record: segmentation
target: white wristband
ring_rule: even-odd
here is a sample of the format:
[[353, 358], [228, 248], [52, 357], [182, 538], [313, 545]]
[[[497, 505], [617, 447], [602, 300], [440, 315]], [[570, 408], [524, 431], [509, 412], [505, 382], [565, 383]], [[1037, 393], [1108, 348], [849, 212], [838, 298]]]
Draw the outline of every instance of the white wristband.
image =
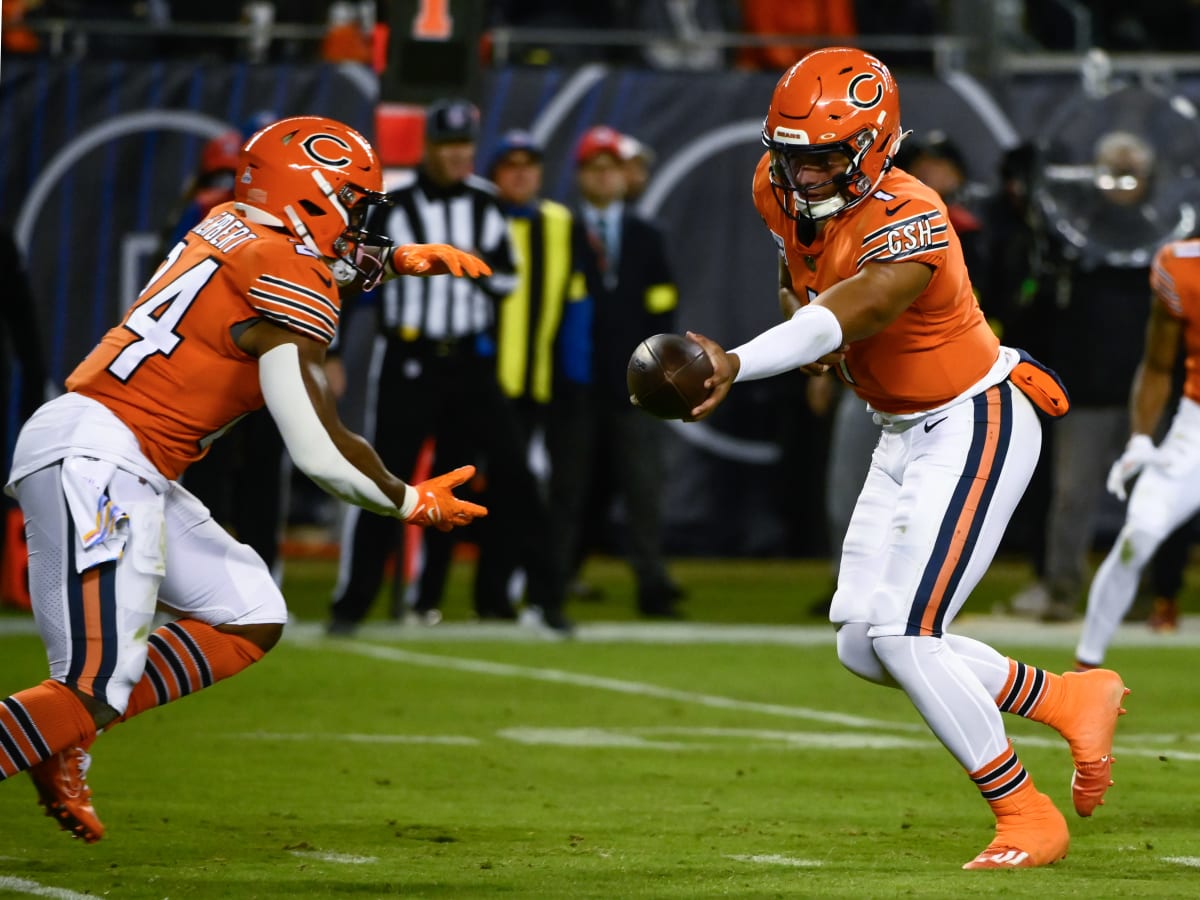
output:
[[775, 326], [728, 352], [738, 354], [740, 366], [735, 382], [766, 378], [802, 367], [841, 347], [843, 342], [843, 333], [837, 317], [825, 306], [810, 303], [800, 309], [788, 320]]
[[407, 520], [412, 513], [419, 499], [419, 494], [413, 486], [405, 484], [405, 497], [398, 511], [398, 516], [402, 519]]
[[[378, 485], [343, 456], [319, 418], [304, 386], [296, 344], [284, 343], [273, 348], [259, 357], [259, 378], [263, 396], [295, 465], [326, 491], [353, 504], [384, 515], [396, 516], [402, 513]], [[412, 491], [413, 506], [416, 502], [416, 492]], [[406, 504], [410, 494], [406, 491]]]

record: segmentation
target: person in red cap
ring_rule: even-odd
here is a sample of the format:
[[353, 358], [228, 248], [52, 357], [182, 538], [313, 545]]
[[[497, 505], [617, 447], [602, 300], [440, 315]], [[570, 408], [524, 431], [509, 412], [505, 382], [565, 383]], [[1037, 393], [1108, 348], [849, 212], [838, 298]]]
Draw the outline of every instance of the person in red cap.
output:
[[551, 477], [551, 494], [563, 571], [575, 571], [586, 552], [584, 536], [597, 474], [609, 470], [627, 510], [625, 544], [636, 581], [638, 610], [647, 617], [677, 617], [676, 603], [683, 594], [667, 572], [662, 550], [661, 507], [664, 425], [629, 406], [624, 374], [631, 351], [646, 335], [674, 331], [677, 290], [660, 228], [626, 207], [621, 132], [603, 125], [586, 130], [574, 149], [585, 245], [580, 250], [593, 320], [567, 358], [585, 364], [578, 401], [565, 406], [549, 433], [551, 458], [558, 463]]

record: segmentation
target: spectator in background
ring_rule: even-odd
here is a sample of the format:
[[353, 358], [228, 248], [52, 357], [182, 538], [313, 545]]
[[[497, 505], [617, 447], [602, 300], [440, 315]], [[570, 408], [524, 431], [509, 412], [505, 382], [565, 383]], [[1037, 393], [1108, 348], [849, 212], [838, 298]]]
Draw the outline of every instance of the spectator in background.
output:
[[[550, 546], [549, 515], [526, 459], [526, 444], [514, 406], [501, 390], [497, 375], [496, 328], [499, 304], [517, 285], [507, 224], [489, 184], [474, 174], [480, 110], [465, 98], [435, 101], [426, 112], [424, 158], [409, 182], [388, 193], [393, 206], [378, 210], [367, 229], [383, 230], [399, 243], [436, 242], [470, 250], [490, 263], [494, 274], [471, 282], [443, 277], [397, 280], [372, 297], [377, 306], [379, 333], [369, 373], [366, 433], [392, 470], [411, 474], [425, 440], [433, 439], [438, 466], [450, 459], [479, 460], [497, 533], [520, 543], [520, 558], [528, 564], [530, 602], [541, 611], [541, 621], [560, 635], [572, 630], [562, 611], [563, 586], [544, 548]], [[354, 508], [349, 509], [344, 522], [341, 562], [328, 629], [333, 634], [351, 634], [366, 615], [380, 587], [386, 561], [399, 544], [395, 521]], [[437, 623], [452, 543], [426, 537], [425, 562], [413, 610], [422, 622]], [[475, 608], [481, 618], [514, 619], [505, 595], [492, 607]]]
[[[1046, 357], [1069, 387], [1072, 403], [1071, 415], [1057, 422], [1052, 449], [1050, 507], [1046, 525], [1046, 568], [1039, 581], [1012, 598], [1014, 612], [1052, 622], [1076, 618], [1088, 575], [1088, 555], [1094, 541], [1108, 462], [1120, 455], [1128, 431], [1127, 392], [1139, 362], [1139, 336], [1145, 332], [1148, 311], [1144, 299], [1150, 268], [1134, 262], [1129, 255], [1080, 256], [1080, 250], [1047, 230], [1047, 257], [1041, 275], [1050, 294], [1041, 328], [1049, 334], [1050, 348]], [[1139, 231], [1149, 233], [1140, 207], [1148, 195], [1156, 157], [1147, 142], [1129, 132], [1112, 131], [1097, 141], [1094, 157], [1098, 174], [1086, 217], [1092, 228], [1125, 233], [1136, 243]]]
[[657, 158], [653, 149], [630, 134], [620, 135], [621, 159], [626, 188], [623, 202], [632, 207], [639, 201], [644, 193], [650, 177], [650, 172]]
[[[591, 309], [577, 253], [582, 243], [579, 224], [567, 207], [542, 197], [543, 149], [527, 131], [516, 130], [505, 133], [490, 157], [486, 172], [495, 184], [500, 207], [508, 221], [517, 272], [516, 288], [500, 303], [497, 334], [499, 383], [516, 410], [532, 463], [545, 484], [558, 463], [545, 452], [546, 431], [555, 401], [571, 404], [570, 381], [579, 377], [575, 370], [560, 368], [554, 361], [562, 329], [577, 333], [588, 328]], [[477, 609], [501, 610], [509, 600], [509, 584], [515, 571], [527, 571], [529, 561], [521, 553], [530, 548], [509, 528], [484, 532], [480, 542], [475, 601]], [[525, 622], [542, 614], [536, 607], [527, 607], [520, 616]]]
[[749, 35], [765, 38], [784, 35], [811, 35], [816, 40], [810, 45], [787, 45], [770, 43], [744, 47], [737, 52], [737, 64], [742, 67], [776, 71], [786, 69], [811, 50], [829, 43], [828, 36], [854, 37], [858, 32], [854, 0], [790, 0], [784, 3], [777, 0], [741, 0], [742, 30]]
[[648, 335], [673, 331], [678, 297], [661, 230], [626, 207], [620, 134], [608, 126], [598, 126], [586, 131], [574, 149], [586, 245], [580, 249], [593, 318], [583, 346], [565, 348], [565, 360], [590, 360], [589, 371], [583, 376], [590, 386], [556, 418], [549, 437], [549, 453], [556, 464], [551, 481], [551, 498], [562, 569], [570, 572], [580, 552], [587, 495], [598, 467], [610, 466], [623, 503], [625, 550], [636, 579], [638, 611], [644, 616], [675, 617], [682, 592], [668, 574], [662, 551], [661, 520], [664, 424], [629, 405], [624, 373], [632, 350]]

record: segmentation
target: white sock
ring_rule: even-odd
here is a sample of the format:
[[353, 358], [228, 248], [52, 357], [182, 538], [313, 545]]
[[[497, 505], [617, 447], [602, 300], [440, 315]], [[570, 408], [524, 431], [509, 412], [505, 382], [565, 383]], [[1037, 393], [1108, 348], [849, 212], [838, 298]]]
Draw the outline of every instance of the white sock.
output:
[[944, 639], [931, 637], [888, 636], [873, 639], [873, 647], [883, 664], [907, 694], [930, 728], [967, 772], [975, 772], [1008, 749], [1008, 742], [995, 700], [969, 666]]

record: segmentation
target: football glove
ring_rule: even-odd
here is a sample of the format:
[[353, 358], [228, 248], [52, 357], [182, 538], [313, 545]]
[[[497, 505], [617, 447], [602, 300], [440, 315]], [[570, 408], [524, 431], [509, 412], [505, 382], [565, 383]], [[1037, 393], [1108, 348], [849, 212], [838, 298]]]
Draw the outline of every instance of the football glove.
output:
[[1107, 490], [1122, 501], [1127, 499], [1126, 484], [1146, 466], [1157, 462], [1159, 450], [1148, 435], [1137, 433], [1132, 435], [1122, 455], [1111, 467], [1107, 481]]
[[395, 248], [391, 260], [391, 266], [397, 275], [417, 275], [428, 276], [446, 274], [476, 278], [492, 274], [491, 266], [478, 257], [447, 244], [434, 243], [430, 244], [406, 244]]
[[486, 516], [488, 512], [485, 507], [454, 496], [453, 489], [465, 483], [475, 475], [474, 465], [467, 465], [412, 486], [417, 494], [416, 504], [404, 519], [407, 523], [424, 527], [432, 525], [442, 531], [449, 531], [454, 527], [469, 524], [474, 518]]

